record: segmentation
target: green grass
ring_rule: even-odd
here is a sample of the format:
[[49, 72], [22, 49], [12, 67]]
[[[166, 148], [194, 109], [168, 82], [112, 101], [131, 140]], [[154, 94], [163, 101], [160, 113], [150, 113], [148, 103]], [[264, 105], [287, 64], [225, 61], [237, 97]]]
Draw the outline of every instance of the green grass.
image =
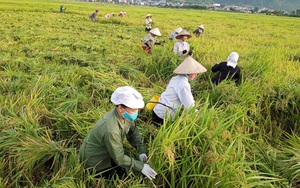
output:
[[[299, 187], [300, 111], [299, 36], [300, 26], [297, 18], [223, 12], [172, 9], [64, 1], [33, 0], [15, 1], [0, 0], [0, 50], [0, 157], [0, 187], [180, 187], [244, 187]], [[138, 172], [133, 172], [125, 179], [102, 180], [85, 173], [77, 155], [81, 142], [97, 120], [114, 106], [109, 100], [112, 93], [118, 86], [131, 85], [143, 94], [146, 103], [155, 94], [161, 94], [166, 87], [173, 71], [182, 60], [171, 52], [174, 44], [168, 40], [168, 36], [176, 27], [181, 27], [191, 32], [201, 23], [205, 25], [205, 32], [200, 38], [192, 37], [188, 41], [193, 49], [193, 57], [209, 70], [190, 83], [196, 102], [195, 108], [183, 111], [182, 115], [173, 122], [169, 121], [158, 130], [151, 125], [151, 112], [141, 109], [139, 117], [140, 129], [146, 143], [151, 165], [158, 173], [156, 180], [150, 181]], [[225, 61], [231, 50], [240, 54], [239, 65], [242, 69], [243, 77], [242, 84], [236, 87], [234, 83], [224, 82], [214, 88], [210, 81], [213, 74], [209, 69], [217, 62]], [[152, 13], [155, 26], [159, 28], [162, 35], [156, 40], [164, 41], [163, 45], [153, 47], [153, 52], [151, 56], [141, 49], [141, 40], [145, 37], [144, 20], [147, 13]], [[118, 13], [125, 10], [127, 15], [123, 18], [116, 17], [106, 20], [103, 15], [110, 12]], [[95, 9], [99, 9], [98, 21], [93, 23], [88, 17]], [[67, 9], [63, 14], [59, 13], [59, 6], [63, 3]], [[127, 150], [135, 156], [139, 155], [129, 146]]]

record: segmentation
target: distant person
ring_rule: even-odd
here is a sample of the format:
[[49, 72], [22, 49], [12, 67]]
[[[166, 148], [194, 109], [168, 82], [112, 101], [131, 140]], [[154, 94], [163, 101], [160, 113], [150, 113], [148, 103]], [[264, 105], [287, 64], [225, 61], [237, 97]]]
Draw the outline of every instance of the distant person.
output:
[[63, 13], [66, 9], [62, 3], [60, 6], [60, 13]]
[[190, 46], [187, 41], [187, 39], [191, 38], [192, 37], [189, 32], [185, 31], [187, 30], [182, 30], [181, 32], [177, 34], [175, 38], [180, 40], [174, 44], [173, 52], [176, 54], [179, 54], [180, 57], [183, 57], [188, 55], [192, 55], [192, 52], [190, 50]]
[[142, 46], [143, 50], [147, 51], [149, 55], [150, 53], [151, 55], [151, 48], [156, 44], [160, 44], [156, 42], [156, 36], [161, 36], [161, 34], [158, 28], [154, 28], [153, 30], [152, 28], [143, 40]]
[[204, 27], [202, 23], [201, 25], [199, 25], [197, 29], [193, 31], [193, 34], [197, 35], [195, 36], [198, 37], [200, 36], [200, 34], [204, 33]]
[[239, 66], [237, 66], [239, 55], [237, 52], [231, 52], [227, 59], [227, 62], [223, 62], [215, 64], [212, 68], [211, 67], [212, 72], [218, 72], [212, 79], [212, 83], [215, 85], [217, 85], [226, 79], [232, 80], [236, 82], [236, 84], [239, 84], [241, 77], [241, 70]]
[[180, 27], [178, 28], [176, 28], [169, 36], [169, 38], [171, 41], [177, 39], [174, 37], [178, 36], [176, 35], [182, 31], [182, 28]]
[[[157, 174], [147, 163], [148, 159], [141, 137], [139, 130], [135, 121], [138, 115], [138, 110], [144, 107], [144, 103], [142, 95], [132, 87], [128, 86], [124, 86], [116, 89], [113, 93], [110, 100], [116, 107], [104, 114], [104, 115], [89, 132], [82, 144], [79, 151], [80, 159], [83, 163], [85, 168], [91, 171], [95, 170], [98, 173], [102, 173], [99, 177], [110, 178], [116, 174], [120, 177], [127, 174], [127, 172], [134, 170], [142, 173], [151, 180], [154, 179]], [[139, 154], [139, 161], [125, 153], [123, 143], [125, 136], [130, 144], [138, 150]]]
[[120, 17], [125, 17], [126, 13], [127, 12], [122, 12], [122, 11], [117, 15]]
[[152, 24], [153, 20], [152, 19], [152, 15], [151, 14], [147, 14], [146, 16], [145, 25], [145, 31], [148, 32], [152, 29]]
[[173, 72], [177, 75], [172, 77], [165, 91], [161, 94], [158, 102], [154, 108], [153, 111], [152, 123], [158, 127], [164, 123], [164, 119], [170, 116], [174, 118], [177, 111], [182, 107], [186, 109], [194, 106], [195, 102], [191, 91], [191, 87], [188, 81], [194, 80], [199, 73], [203, 73], [208, 70], [190, 56], [188, 56]]
[[99, 11], [100, 10], [95, 10], [95, 12], [93, 12], [93, 13], [89, 15], [89, 17], [93, 22], [97, 21], [96, 17]]
[[105, 18], [109, 18], [114, 17], [114, 13], [109, 13], [104, 16]]

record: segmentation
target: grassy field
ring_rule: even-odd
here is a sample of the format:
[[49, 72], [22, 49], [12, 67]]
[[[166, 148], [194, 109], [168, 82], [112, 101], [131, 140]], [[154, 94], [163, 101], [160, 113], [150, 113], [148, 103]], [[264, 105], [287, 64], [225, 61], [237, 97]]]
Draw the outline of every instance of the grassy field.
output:
[[[63, 1], [37, 0], [0, 0], [0, 127], [0, 187], [160, 187], [184, 188], [188, 187], [203, 188], [220, 187], [232, 188], [269, 187], [296, 188], [300, 187], [300, 45], [300, 29], [299, 18], [219, 12], [171, 9]], [[174, 69], [183, 61], [172, 53], [174, 42], [168, 41], [168, 35], [179, 26], [191, 32], [200, 24], [204, 24], [205, 32], [200, 38], [192, 37], [189, 41], [194, 53], [193, 57], [209, 70], [190, 83], [196, 102], [197, 114], [194, 109], [187, 110], [174, 122], [168, 122], [158, 130], [151, 125], [151, 112], [142, 109], [138, 120], [149, 154], [151, 166], [159, 173], [154, 181], [147, 180], [141, 173], [133, 172], [125, 180], [116, 179], [110, 180], [96, 179], [85, 173], [77, 157], [78, 149], [84, 137], [102, 115], [113, 107], [109, 99], [113, 91], [119, 86], [131, 85], [143, 94], [146, 103], [154, 95], [163, 92]], [[240, 86], [224, 82], [213, 88], [210, 80], [213, 74], [209, 69], [217, 62], [225, 61], [231, 50], [240, 54], [239, 64], [243, 73], [243, 80]], [[160, 29], [162, 36], [156, 39], [164, 44], [153, 47], [153, 54], [149, 55], [141, 49], [141, 40], [145, 37], [144, 20], [147, 13], [153, 14], [154, 26]], [[128, 13], [124, 18], [115, 17], [105, 20], [104, 15], [111, 12], [117, 13], [121, 11]], [[100, 10], [97, 22], [91, 22], [87, 16], [96, 9]], [[59, 13], [59, 4], [64, 4], [67, 9], [65, 13]], [[127, 150], [134, 156], [139, 155], [129, 146]]]

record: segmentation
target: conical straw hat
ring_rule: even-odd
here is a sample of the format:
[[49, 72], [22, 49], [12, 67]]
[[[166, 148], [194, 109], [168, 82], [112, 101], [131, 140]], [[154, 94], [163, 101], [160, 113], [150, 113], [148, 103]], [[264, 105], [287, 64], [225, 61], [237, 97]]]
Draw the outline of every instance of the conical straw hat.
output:
[[175, 31], [176, 33], [180, 33], [182, 30], [182, 28], [180, 27], [178, 28], [176, 28]]
[[173, 73], [178, 74], [190, 74], [203, 73], [207, 71], [207, 69], [194, 59], [190, 56], [188, 56], [173, 72]]
[[204, 29], [204, 25], [202, 24], [197, 27], [200, 28]]
[[185, 30], [182, 30], [181, 32], [176, 35], [176, 39], [180, 39], [182, 35], [183, 36], [188, 36], [186, 37], [191, 38], [192, 37], [190, 33]]
[[158, 28], [153, 28], [155, 29], [151, 29], [149, 32], [155, 35], [160, 36], [161, 36], [161, 34]]

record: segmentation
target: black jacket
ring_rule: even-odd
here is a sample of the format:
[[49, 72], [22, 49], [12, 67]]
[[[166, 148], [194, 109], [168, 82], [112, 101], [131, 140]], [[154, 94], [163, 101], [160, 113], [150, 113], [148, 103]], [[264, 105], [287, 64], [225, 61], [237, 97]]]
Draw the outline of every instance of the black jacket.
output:
[[240, 80], [241, 76], [241, 70], [239, 66], [236, 66], [235, 68], [228, 66], [227, 67], [227, 62], [221, 62], [216, 64], [211, 68], [212, 72], [219, 72], [212, 78], [212, 82], [217, 85], [222, 81], [225, 79], [231, 79], [235, 81], [238, 84]]

